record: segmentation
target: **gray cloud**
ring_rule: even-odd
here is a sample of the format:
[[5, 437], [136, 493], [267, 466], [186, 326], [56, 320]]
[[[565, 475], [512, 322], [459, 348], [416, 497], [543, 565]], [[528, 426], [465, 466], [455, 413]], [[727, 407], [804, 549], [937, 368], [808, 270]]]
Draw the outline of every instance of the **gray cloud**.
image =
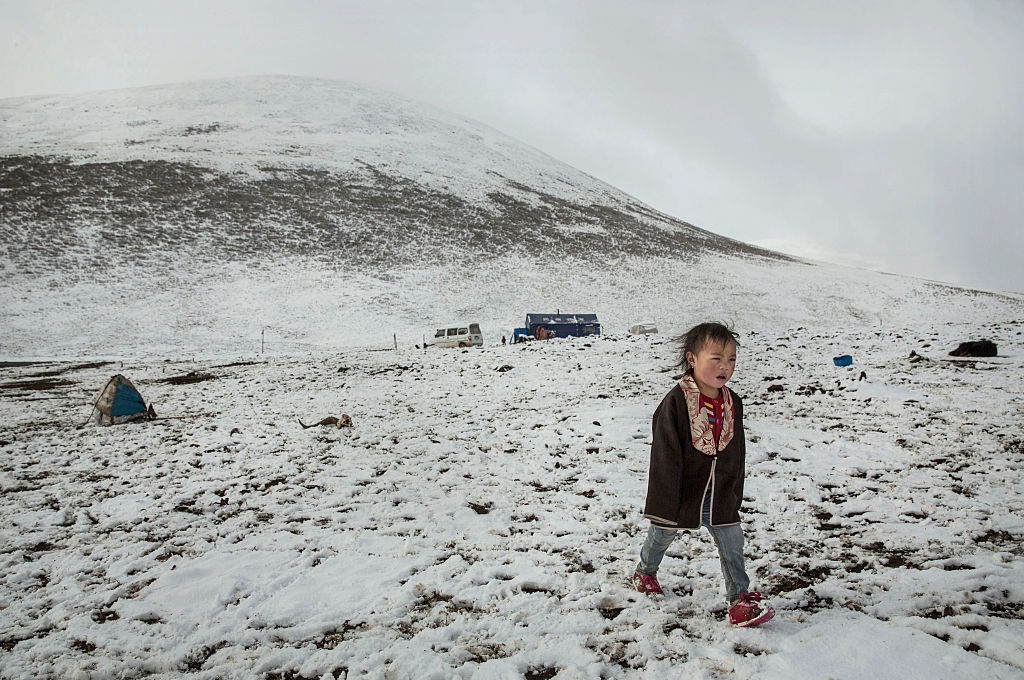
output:
[[475, 2], [190, 2], [156, 6], [143, 3], [5, 3], [0, 6], [0, 29], [13, 38], [0, 46], [3, 63], [18, 65], [0, 74], [0, 96], [98, 89], [233, 75], [284, 73], [351, 80], [397, 91], [482, 120], [635, 195], [658, 209], [722, 234], [834, 260], [985, 288], [1024, 291], [1021, 187], [1024, 181], [1024, 6], [1012, 1], [867, 3], [539, 2], [490, 4]]

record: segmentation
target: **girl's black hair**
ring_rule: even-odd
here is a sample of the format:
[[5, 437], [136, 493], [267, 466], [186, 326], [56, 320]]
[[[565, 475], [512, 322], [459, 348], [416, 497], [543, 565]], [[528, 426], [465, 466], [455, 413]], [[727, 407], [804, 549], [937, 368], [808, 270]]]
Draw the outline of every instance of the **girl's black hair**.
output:
[[730, 341], [738, 347], [740, 346], [737, 333], [722, 323], [714, 322], [707, 322], [695, 326], [674, 340], [680, 345], [680, 355], [675, 367], [688, 371], [691, 367], [687, 359], [687, 353], [696, 354], [708, 344], [718, 344], [727, 345]]

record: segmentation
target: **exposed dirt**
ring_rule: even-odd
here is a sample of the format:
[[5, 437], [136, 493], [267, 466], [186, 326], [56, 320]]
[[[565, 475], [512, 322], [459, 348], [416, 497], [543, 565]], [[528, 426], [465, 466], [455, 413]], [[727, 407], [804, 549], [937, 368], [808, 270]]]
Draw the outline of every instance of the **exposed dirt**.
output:
[[22, 381], [17, 381], [0, 383], [0, 389], [13, 390], [36, 391], [43, 391], [73, 385], [72, 381], [62, 379], [50, 378], [43, 378], [45, 379]]
[[[557, 259], [571, 254], [601, 259], [624, 255], [675, 256], [686, 259], [713, 252], [786, 259], [778, 255], [697, 228], [637, 204], [626, 206], [574, 203], [507, 180], [507, 192], [491, 192], [489, 204], [476, 205], [365, 163], [363, 172], [333, 173], [318, 169], [264, 167], [262, 177], [225, 173], [181, 163], [139, 160], [114, 163], [77, 163], [60, 157], [12, 156], [0, 158], [0, 185], [5, 187], [4, 219], [0, 225], [0, 241], [6, 244], [8, 258], [27, 273], [65, 269], [69, 278], [97, 276], [112, 259], [158, 267], [166, 266], [168, 252], [180, 252], [202, 261], [303, 255], [328, 263], [353, 266], [400, 265], [428, 260], [448, 264], [453, 257], [511, 252]], [[595, 233], [555, 228], [597, 224]], [[203, 233], [201, 248], [196, 246], [196, 233]]]

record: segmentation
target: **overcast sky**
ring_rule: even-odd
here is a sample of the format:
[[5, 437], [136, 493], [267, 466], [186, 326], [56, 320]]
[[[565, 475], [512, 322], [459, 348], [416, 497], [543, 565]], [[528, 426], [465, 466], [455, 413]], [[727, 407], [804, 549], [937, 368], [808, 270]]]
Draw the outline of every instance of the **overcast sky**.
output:
[[1024, 291], [1024, 3], [1019, 0], [901, 0], [731, 2], [602, 0], [302, 1], [214, 0], [61, 2], [0, 0], [0, 97], [76, 92], [241, 75], [288, 74], [354, 81], [398, 92], [480, 120], [624, 190], [656, 208], [716, 233], [795, 254], [988, 289]]

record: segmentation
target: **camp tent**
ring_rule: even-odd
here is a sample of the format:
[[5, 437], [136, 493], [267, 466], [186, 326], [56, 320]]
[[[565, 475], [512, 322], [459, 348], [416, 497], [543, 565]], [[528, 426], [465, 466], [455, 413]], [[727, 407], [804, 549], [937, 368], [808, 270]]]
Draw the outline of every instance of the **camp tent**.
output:
[[118, 424], [140, 420], [147, 420], [157, 417], [152, 405], [147, 407], [141, 395], [128, 378], [119, 374], [110, 378], [100, 391], [93, 405], [93, 410], [90, 420], [96, 424], [105, 425]]

